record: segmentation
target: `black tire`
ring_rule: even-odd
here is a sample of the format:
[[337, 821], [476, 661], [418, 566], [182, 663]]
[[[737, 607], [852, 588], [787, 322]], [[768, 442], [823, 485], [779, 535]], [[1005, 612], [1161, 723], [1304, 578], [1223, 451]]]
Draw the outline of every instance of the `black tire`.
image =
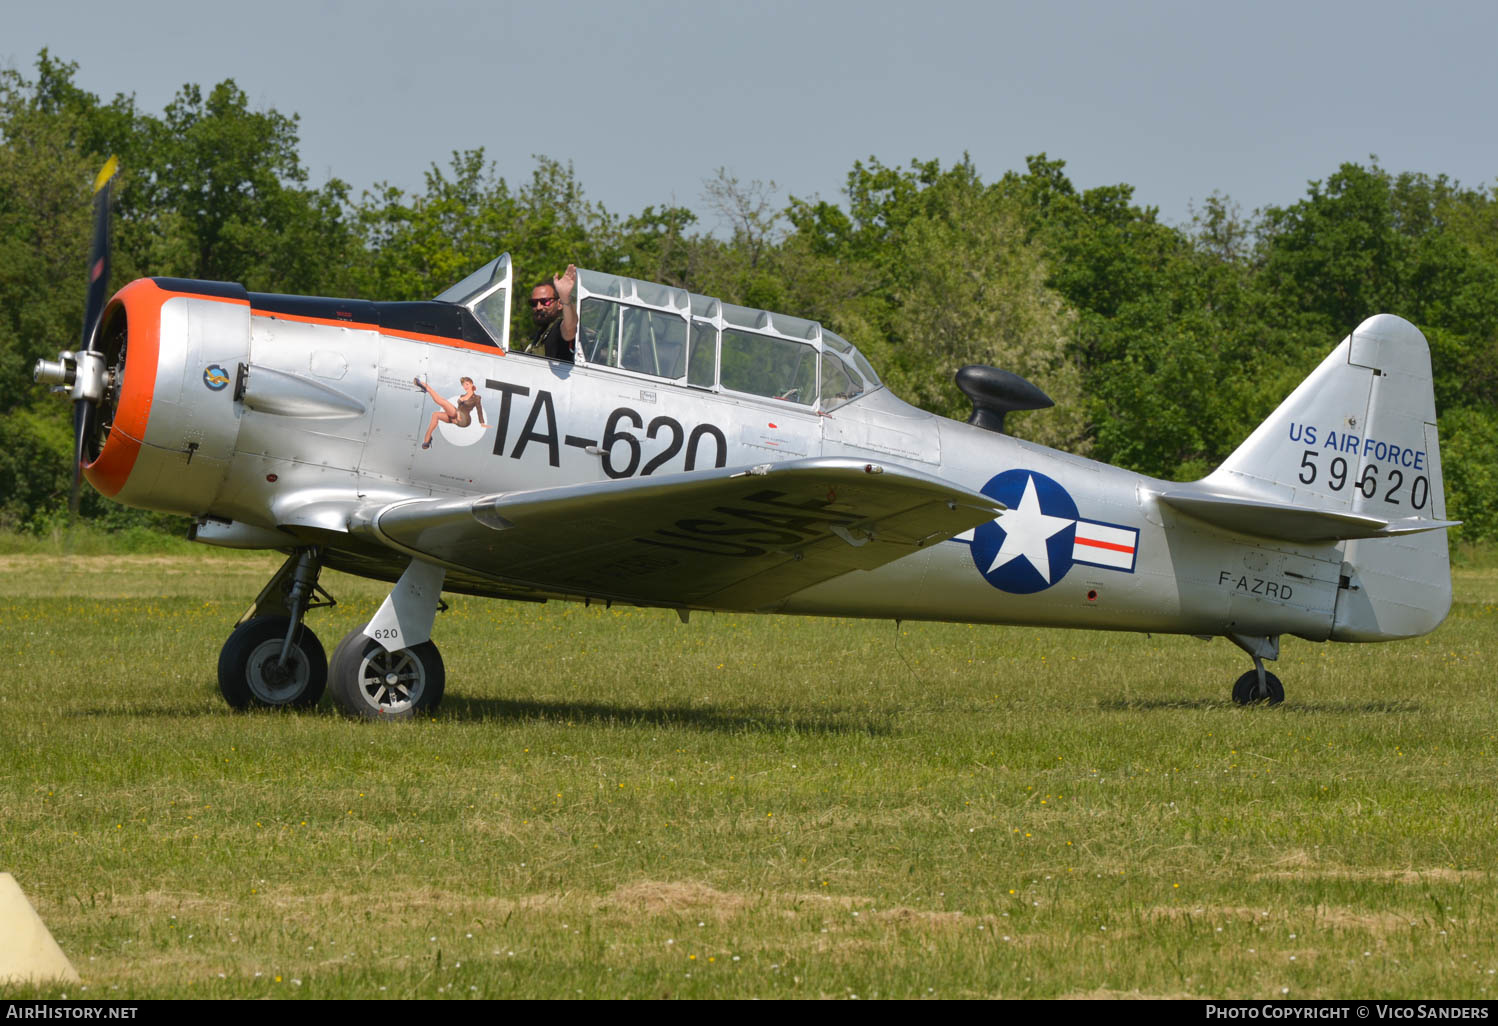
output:
[[334, 651], [329, 674], [333, 700], [342, 712], [354, 718], [378, 720], [412, 719], [417, 713], [436, 710], [445, 692], [445, 668], [437, 647], [430, 641], [389, 653], [376, 641], [364, 635], [362, 625], [347, 634]]
[[1263, 703], [1271, 706], [1280, 704], [1284, 699], [1284, 689], [1279, 679], [1272, 673], [1265, 671], [1263, 680], [1268, 694], [1259, 694], [1258, 670], [1250, 670], [1238, 678], [1233, 687], [1232, 692], [1233, 701], [1240, 705]]
[[281, 648], [291, 621], [287, 616], [269, 616], [251, 619], [237, 627], [221, 649], [218, 666], [218, 684], [225, 700], [232, 708], [309, 708], [316, 705], [324, 692], [328, 679], [328, 663], [324, 648], [314, 633], [302, 623], [299, 627], [289, 655], [290, 670], [283, 670], [279, 665]]

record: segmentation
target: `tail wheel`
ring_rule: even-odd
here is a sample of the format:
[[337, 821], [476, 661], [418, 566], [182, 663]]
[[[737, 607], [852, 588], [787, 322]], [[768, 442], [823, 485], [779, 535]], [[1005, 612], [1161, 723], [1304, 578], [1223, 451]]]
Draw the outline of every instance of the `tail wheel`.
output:
[[348, 634], [334, 650], [329, 673], [332, 697], [342, 712], [355, 718], [388, 720], [413, 718], [417, 712], [434, 710], [441, 701], [445, 688], [445, 668], [437, 647], [430, 641], [389, 653], [376, 641], [364, 635], [361, 626]]
[[1279, 679], [1272, 673], [1265, 671], [1262, 691], [1260, 687], [1258, 670], [1250, 670], [1238, 678], [1233, 687], [1232, 694], [1234, 702], [1240, 705], [1256, 704], [1261, 702], [1270, 705], [1277, 705], [1283, 702], [1285, 695], [1283, 687]]
[[241, 709], [257, 706], [271, 708], [306, 708], [316, 705], [328, 683], [328, 662], [322, 645], [313, 632], [304, 625], [298, 627], [285, 662], [281, 662], [281, 653], [291, 621], [288, 617], [272, 616], [251, 619], [235, 629], [221, 650], [218, 667], [220, 693], [231, 707]]

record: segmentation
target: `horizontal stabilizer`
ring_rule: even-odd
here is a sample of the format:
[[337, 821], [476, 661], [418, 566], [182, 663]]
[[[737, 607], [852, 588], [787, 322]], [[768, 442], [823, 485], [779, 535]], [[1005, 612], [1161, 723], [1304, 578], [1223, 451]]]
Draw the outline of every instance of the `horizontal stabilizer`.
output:
[[1413, 517], [1392, 520], [1369, 515], [1310, 508], [1263, 500], [1196, 492], [1166, 492], [1158, 496], [1162, 503], [1213, 525], [1245, 535], [1296, 542], [1316, 542], [1391, 537], [1453, 527], [1461, 522]]

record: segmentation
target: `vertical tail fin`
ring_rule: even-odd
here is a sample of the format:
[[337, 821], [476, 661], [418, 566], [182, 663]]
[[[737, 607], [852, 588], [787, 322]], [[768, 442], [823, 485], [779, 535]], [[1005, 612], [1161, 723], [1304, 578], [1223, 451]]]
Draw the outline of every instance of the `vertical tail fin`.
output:
[[[1213, 492], [1279, 500], [1310, 508], [1372, 516], [1416, 526], [1420, 521], [1444, 521], [1446, 514], [1428, 345], [1418, 328], [1397, 316], [1377, 315], [1359, 325], [1202, 485]], [[1445, 618], [1451, 599], [1446, 533], [1438, 529], [1420, 533], [1343, 542], [1342, 578], [1332, 635], [1334, 640], [1380, 640], [1426, 634]]]

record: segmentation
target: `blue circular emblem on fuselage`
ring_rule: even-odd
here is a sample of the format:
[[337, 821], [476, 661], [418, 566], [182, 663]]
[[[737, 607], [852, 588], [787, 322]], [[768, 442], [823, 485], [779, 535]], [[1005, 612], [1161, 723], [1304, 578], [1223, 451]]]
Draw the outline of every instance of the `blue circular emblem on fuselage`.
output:
[[229, 377], [226, 371], [217, 364], [206, 367], [203, 373], [203, 380], [206, 387], [213, 391], [221, 391], [229, 384]]
[[995, 475], [980, 491], [1009, 507], [1000, 517], [975, 529], [971, 546], [974, 563], [990, 585], [1006, 592], [1026, 595], [1043, 590], [1063, 578], [1071, 566], [1079, 509], [1060, 483], [1040, 473], [1017, 468]]

